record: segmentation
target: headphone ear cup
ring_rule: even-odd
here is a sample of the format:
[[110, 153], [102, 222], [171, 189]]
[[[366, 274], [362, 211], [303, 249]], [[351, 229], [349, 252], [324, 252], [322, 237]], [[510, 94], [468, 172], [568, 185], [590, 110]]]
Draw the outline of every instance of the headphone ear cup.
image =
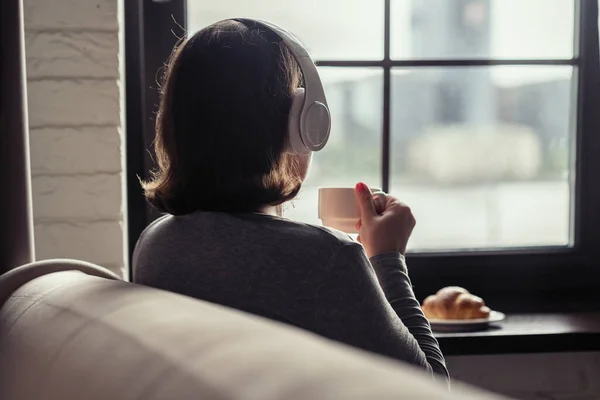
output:
[[301, 128], [300, 130], [301, 122], [301, 114], [305, 100], [305, 90], [302, 88], [296, 88], [292, 96], [292, 104], [290, 110], [288, 126], [288, 133], [290, 150], [295, 154], [304, 155], [310, 154], [311, 152], [307, 147], [302, 139]]

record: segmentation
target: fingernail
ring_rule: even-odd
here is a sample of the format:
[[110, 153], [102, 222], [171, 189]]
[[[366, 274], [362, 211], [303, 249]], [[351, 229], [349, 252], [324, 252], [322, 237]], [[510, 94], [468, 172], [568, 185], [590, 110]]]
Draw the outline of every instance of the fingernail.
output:
[[359, 182], [356, 186], [356, 190], [358, 190], [360, 192], [364, 192], [368, 191], [368, 188], [366, 184], [362, 182]]

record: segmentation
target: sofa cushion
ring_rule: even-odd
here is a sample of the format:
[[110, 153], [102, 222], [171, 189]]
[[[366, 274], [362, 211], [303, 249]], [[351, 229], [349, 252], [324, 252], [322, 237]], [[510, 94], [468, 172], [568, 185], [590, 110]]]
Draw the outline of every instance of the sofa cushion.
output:
[[296, 329], [216, 305], [146, 287], [86, 274], [78, 270], [52, 273], [34, 279], [16, 290], [0, 310], [0, 387], [2, 400], [115, 399], [202, 399], [206, 400], [341, 399], [491, 399], [495, 397], [465, 388], [455, 388], [451, 395], [444, 384], [434, 382], [431, 377], [409, 366], [361, 352]]
[[8, 271], [0, 276], [0, 305], [4, 304], [6, 300], [13, 292], [26, 283], [38, 277], [52, 273], [62, 271], [79, 271], [89, 275], [119, 280], [121, 278], [107, 269], [91, 263], [83, 261], [70, 259], [50, 259], [46, 260], [33, 262]]

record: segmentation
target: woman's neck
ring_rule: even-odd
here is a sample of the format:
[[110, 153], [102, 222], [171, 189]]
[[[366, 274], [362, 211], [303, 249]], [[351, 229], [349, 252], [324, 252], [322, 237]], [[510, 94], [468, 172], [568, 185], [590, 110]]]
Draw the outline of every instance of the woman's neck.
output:
[[269, 215], [281, 217], [283, 214], [283, 209], [282, 205], [278, 205], [276, 206], [265, 206], [259, 209], [258, 212]]

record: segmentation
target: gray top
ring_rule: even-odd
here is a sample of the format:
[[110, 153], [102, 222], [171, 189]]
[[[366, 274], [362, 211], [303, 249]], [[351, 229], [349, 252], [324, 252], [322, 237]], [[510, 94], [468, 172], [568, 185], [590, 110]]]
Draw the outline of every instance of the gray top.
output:
[[135, 282], [231, 307], [294, 325], [334, 340], [404, 361], [448, 377], [444, 358], [414, 295], [403, 257], [398, 253], [387, 253], [368, 259], [361, 245], [345, 234], [322, 227], [294, 222], [287, 219], [261, 214], [231, 214], [207, 212], [198, 212], [182, 216], [165, 216], [152, 223], [142, 234], [134, 250], [133, 267]]

